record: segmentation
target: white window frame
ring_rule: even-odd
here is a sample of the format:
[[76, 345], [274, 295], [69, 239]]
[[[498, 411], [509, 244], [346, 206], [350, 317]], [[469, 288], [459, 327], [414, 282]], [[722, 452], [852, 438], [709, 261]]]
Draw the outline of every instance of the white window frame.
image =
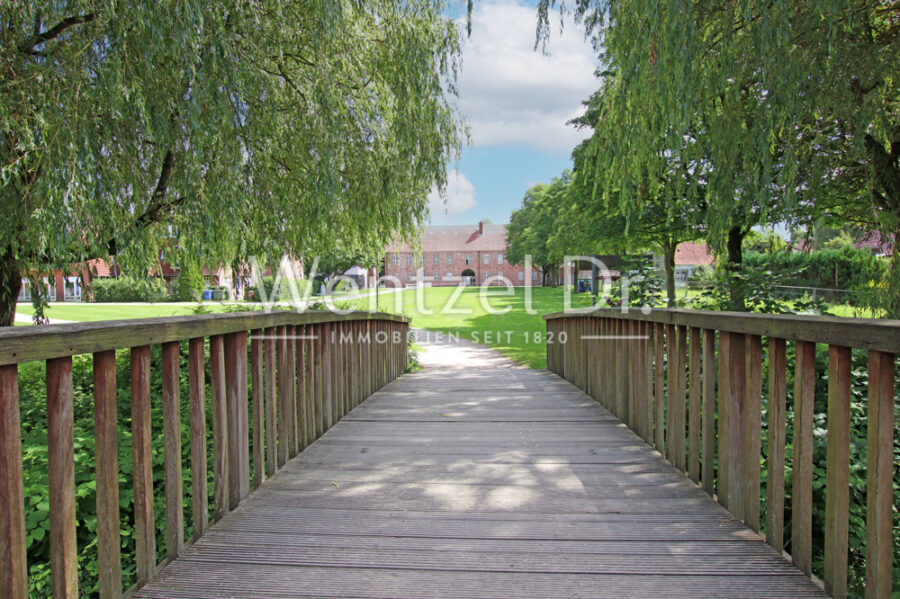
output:
[[433, 265], [440, 265], [440, 254], [435, 253], [433, 256]]
[[483, 264], [488, 266], [491, 262], [491, 258], [490, 254], [483, 254]]
[[453, 254], [448, 254], [447, 257], [447, 265], [452, 265], [454, 259]]
[[503, 255], [502, 253], [497, 255], [497, 264], [500, 265], [504, 264], [504, 253]]
[[518, 271], [518, 280], [521, 281], [519, 282], [524, 281], [524, 271], [520, 271], [522, 270]]

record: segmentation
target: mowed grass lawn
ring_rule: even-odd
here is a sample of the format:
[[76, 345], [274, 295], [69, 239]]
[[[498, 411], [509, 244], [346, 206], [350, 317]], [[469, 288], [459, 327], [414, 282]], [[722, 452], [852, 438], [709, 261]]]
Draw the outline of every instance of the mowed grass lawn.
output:
[[[45, 310], [45, 315], [52, 320], [56, 319], [80, 322], [158, 317], [182, 316], [193, 314], [196, 306], [192, 305], [159, 303], [152, 304], [142, 303], [109, 305], [86, 303], [51, 303], [49, 309]], [[29, 302], [17, 306], [16, 313], [30, 319], [33, 314], [33, 307]], [[205, 303], [204, 307], [211, 312], [221, 312], [225, 310], [225, 305], [214, 303]], [[29, 324], [24, 322], [17, 322], [18, 325]]]
[[[381, 295], [378, 307], [381, 311], [399, 313], [411, 318], [412, 327], [449, 334], [494, 348], [522, 364], [535, 368], [546, 368], [545, 325], [542, 315], [563, 310], [563, 289], [536, 287], [531, 290], [532, 313], [526, 310], [525, 288], [515, 288], [510, 296], [507, 288], [495, 287], [482, 292], [478, 287], [468, 287], [461, 290], [449, 287], [421, 288], [421, 300], [417, 300], [415, 289]], [[573, 308], [590, 306], [590, 294], [572, 294], [571, 304]], [[374, 298], [364, 298], [343, 304], [359, 309], [374, 309]], [[492, 314], [488, 309], [506, 311], [500, 314]]]

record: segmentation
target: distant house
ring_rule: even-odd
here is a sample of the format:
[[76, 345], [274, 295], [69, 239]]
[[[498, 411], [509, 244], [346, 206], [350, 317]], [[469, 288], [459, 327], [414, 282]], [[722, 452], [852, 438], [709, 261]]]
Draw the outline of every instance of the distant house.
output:
[[34, 293], [33, 284], [35, 280], [42, 286], [45, 295], [49, 301], [62, 302], [78, 302], [90, 299], [88, 290], [84, 288], [84, 283], [95, 279], [116, 276], [118, 271], [116, 265], [110, 261], [99, 259], [94, 259], [82, 264], [74, 265], [64, 270], [55, 270], [48, 273], [33, 273], [22, 279], [17, 302], [30, 302]]
[[[429, 226], [424, 229], [420, 248], [416, 251], [406, 244], [392, 243], [386, 248], [385, 271], [388, 286], [411, 286], [418, 283], [434, 286], [479, 285], [488, 281], [497, 285], [502, 277], [514, 286], [523, 286], [527, 283], [537, 286], [541, 285], [540, 269], [533, 268], [527, 271], [523, 266], [511, 264], [505, 259], [507, 226], [479, 223], [475, 225], [453, 226]], [[422, 270], [424, 280], [417, 281], [418, 269]]]
[[712, 267], [714, 263], [714, 257], [705, 243], [699, 242], [686, 242], [680, 244], [676, 247], [675, 258], [675, 281], [676, 285], [686, 285], [689, 279], [699, 267]]
[[853, 245], [858, 249], [864, 249], [868, 250], [874, 255], [878, 257], [889, 257], [893, 256], [895, 242], [889, 238], [884, 238], [878, 231], [874, 231], [867, 234]]

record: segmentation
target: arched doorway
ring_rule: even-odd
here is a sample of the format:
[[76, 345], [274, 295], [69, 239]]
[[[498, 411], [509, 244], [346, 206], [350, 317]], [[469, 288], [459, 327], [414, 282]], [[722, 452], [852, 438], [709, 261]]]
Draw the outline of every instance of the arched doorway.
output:
[[465, 285], [474, 285], [476, 281], [476, 277], [474, 271], [470, 269], [465, 269], [462, 273], [462, 283]]

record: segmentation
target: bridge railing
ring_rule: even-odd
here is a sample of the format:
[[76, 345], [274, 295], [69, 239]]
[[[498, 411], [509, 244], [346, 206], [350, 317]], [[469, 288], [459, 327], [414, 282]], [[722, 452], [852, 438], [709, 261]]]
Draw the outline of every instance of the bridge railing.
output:
[[[824, 539], [824, 587], [837, 598], [847, 593], [852, 382], [867, 384], [865, 448], [853, 448], [854, 457], [866, 453], [865, 526], [865, 584], [867, 597], [890, 597], [892, 584], [893, 484], [895, 452], [896, 355], [900, 354], [900, 321], [659, 309], [645, 314], [639, 310], [589, 309], [546, 315], [548, 368], [590, 394], [749, 527], [759, 532], [763, 508], [766, 541], [780, 553], [787, 549], [796, 567], [812, 577], [814, 548], [813, 510], [824, 492], [825, 531], [815, 531], [815, 539]], [[826, 422], [815, 422], [816, 346], [827, 346], [827, 400]], [[827, 445], [826, 481], [814, 481], [814, 436], [822, 436], [824, 426]], [[791, 450], [788, 544], [785, 543], [785, 449]], [[867, 373], [851, 373], [853, 353], [867, 354]], [[793, 394], [788, 400], [789, 367], [793, 375]], [[765, 494], [761, 486], [761, 467], [766, 468]], [[792, 407], [793, 421], [786, 424], [786, 408]], [[768, 422], [762, 422], [764, 396]], [[792, 444], [786, 441], [786, 431], [792, 431]]]
[[[339, 315], [323, 312], [232, 313], [228, 314], [0, 329], [0, 598], [22, 599], [28, 592], [18, 371], [21, 363], [45, 360], [51, 587], [54, 598], [79, 597], [76, 526], [76, 494], [73, 437], [73, 356], [92, 353], [98, 583], [100, 597], [119, 597], [123, 595], [120, 519], [116, 350], [128, 349], [130, 364], [130, 416], [136, 573], [136, 589], [209, 529], [208, 444], [212, 438], [213, 522], [237, 507], [250, 492], [368, 396], [406, 370], [408, 320], [388, 314], [354, 313]], [[161, 401], [164, 451], [165, 559], [157, 560], [153, 467], [151, 405]], [[186, 542], [182, 482], [181, 357], [187, 357], [190, 446], [192, 539]], [[151, 394], [151, 346], [161, 345], [161, 398]]]

